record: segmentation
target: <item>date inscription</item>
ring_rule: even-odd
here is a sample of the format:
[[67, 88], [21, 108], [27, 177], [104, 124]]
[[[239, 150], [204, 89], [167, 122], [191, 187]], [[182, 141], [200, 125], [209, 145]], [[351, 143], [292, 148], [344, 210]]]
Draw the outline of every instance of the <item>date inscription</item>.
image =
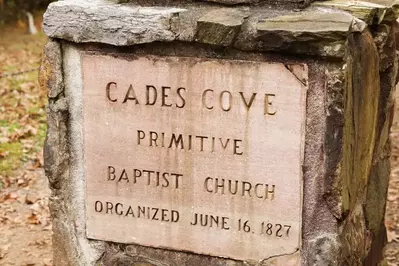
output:
[[[231, 217], [208, 214], [197, 213], [193, 212], [190, 224], [192, 226], [208, 227], [213, 229], [228, 230], [235, 230], [239, 232], [263, 235], [289, 238], [289, 233], [292, 225], [280, 224], [278, 223], [262, 222], [254, 229], [253, 223], [248, 220], [242, 219], [241, 218], [235, 221]], [[143, 219], [162, 222], [178, 223], [181, 215], [178, 210], [169, 209], [165, 209], [157, 207], [141, 206], [133, 206], [118, 202], [114, 203], [110, 202], [95, 201], [94, 206], [94, 210], [98, 213], [103, 213], [107, 215], [115, 215], [128, 218]]]

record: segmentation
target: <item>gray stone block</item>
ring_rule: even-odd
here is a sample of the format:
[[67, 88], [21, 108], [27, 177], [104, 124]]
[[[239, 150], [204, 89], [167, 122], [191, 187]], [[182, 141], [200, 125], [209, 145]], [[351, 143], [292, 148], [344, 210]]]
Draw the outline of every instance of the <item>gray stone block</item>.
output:
[[151, 7], [146, 8], [117, 5], [104, 1], [79, 1], [58, 1], [50, 4], [44, 16], [43, 25], [44, 31], [49, 37], [69, 40], [77, 43], [98, 42], [119, 46], [123, 46], [160, 41], [166, 42], [175, 40], [176, 34], [171, 28], [171, 22], [180, 12], [184, 12], [184, 9], [177, 8]]

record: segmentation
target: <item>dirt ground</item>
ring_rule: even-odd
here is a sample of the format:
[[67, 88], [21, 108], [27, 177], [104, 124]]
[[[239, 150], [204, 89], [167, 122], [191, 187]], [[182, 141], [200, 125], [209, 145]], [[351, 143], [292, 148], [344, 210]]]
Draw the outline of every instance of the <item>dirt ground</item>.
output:
[[47, 205], [50, 192], [42, 169], [35, 169], [25, 172], [25, 177], [29, 176], [32, 181], [30, 185], [23, 187], [12, 186], [2, 192], [3, 199], [0, 198], [0, 265], [8, 266], [15, 265], [44, 265], [48, 266], [52, 265], [51, 234], [51, 223]]
[[[50, 193], [47, 182], [42, 169], [43, 161], [41, 153], [45, 130], [45, 99], [46, 92], [41, 91], [37, 83], [37, 71], [30, 71], [12, 76], [7, 74], [38, 68], [41, 50], [47, 39], [41, 34], [33, 36], [26, 35], [23, 25], [19, 28], [0, 29], [0, 265], [4, 266], [11, 265], [52, 265], [51, 234], [51, 222], [48, 207], [48, 201]], [[388, 265], [399, 265], [399, 104], [392, 130], [392, 172], [387, 203], [386, 224], [388, 231], [388, 243], [385, 253]], [[399, 91], [397, 97], [399, 103]]]
[[395, 112], [394, 121], [391, 130], [392, 147], [391, 164], [391, 175], [389, 185], [385, 219], [385, 223], [387, 228], [388, 242], [385, 252], [385, 257], [389, 265], [395, 266], [399, 265], [399, 89], [397, 89], [396, 94], [396, 108]]
[[47, 182], [42, 169], [43, 163], [42, 148], [46, 130], [45, 116], [46, 93], [40, 90], [37, 80], [41, 53], [47, 38], [41, 33], [33, 36], [26, 34], [26, 24], [20, 20], [15, 26], [0, 28], [0, 265], [52, 265], [51, 232], [51, 222], [48, 207], [48, 200], [50, 193]]

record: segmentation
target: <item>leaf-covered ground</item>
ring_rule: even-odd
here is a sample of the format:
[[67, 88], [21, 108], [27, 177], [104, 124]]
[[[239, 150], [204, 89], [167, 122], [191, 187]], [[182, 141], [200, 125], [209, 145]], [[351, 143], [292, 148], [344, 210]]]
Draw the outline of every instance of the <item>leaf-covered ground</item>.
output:
[[[51, 222], [48, 209], [48, 203], [49, 191], [47, 181], [43, 174], [42, 147], [45, 135], [45, 114], [46, 92], [40, 90], [37, 80], [38, 74], [37, 70], [11, 76], [7, 74], [22, 72], [38, 68], [42, 50], [47, 38], [42, 34], [32, 36], [25, 34], [25, 28], [10, 27], [0, 28], [0, 265], [52, 265], [51, 256]], [[393, 149], [392, 164], [392, 173], [387, 204], [386, 223], [388, 231], [388, 245], [385, 252], [386, 258], [389, 265], [399, 265], [399, 106], [397, 106], [397, 113], [392, 130]], [[399, 102], [399, 92], [397, 97]]]
[[49, 192], [48, 185], [43, 173], [42, 148], [46, 130], [45, 118], [46, 92], [40, 90], [37, 80], [41, 53], [46, 40], [45, 34], [28, 35], [22, 22], [16, 25], [0, 27], [0, 265], [51, 265], [51, 223], [48, 208], [48, 200]]
[[388, 240], [388, 244], [385, 251], [385, 256], [386, 260], [390, 266], [399, 266], [399, 85], [396, 92], [396, 107], [394, 120], [391, 131], [392, 145], [391, 168], [391, 175], [389, 185], [386, 211], [385, 222], [387, 229]]

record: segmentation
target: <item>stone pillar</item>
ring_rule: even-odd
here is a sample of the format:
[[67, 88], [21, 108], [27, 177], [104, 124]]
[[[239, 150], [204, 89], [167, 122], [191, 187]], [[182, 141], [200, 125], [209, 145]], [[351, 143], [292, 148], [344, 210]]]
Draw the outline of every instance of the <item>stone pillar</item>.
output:
[[52, 191], [50, 205], [53, 221], [54, 265], [133, 265], [137, 266], [208, 265], [233, 266], [258, 265], [379, 265], [386, 240], [384, 216], [390, 166], [390, 147], [389, 132], [394, 110], [393, 91], [397, 82], [396, 29], [396, 6], [350, 1], [271, 1], [255, 0], [161, 1], [141, 0], [118, 3], [100, 0], [65, 0], [51, 3], [44, 16], [43, 29], [50, 39], [44, 50], [40, 78], [41, 87], [48, 91], [48, 131], [44, 151], [45, 169]]

